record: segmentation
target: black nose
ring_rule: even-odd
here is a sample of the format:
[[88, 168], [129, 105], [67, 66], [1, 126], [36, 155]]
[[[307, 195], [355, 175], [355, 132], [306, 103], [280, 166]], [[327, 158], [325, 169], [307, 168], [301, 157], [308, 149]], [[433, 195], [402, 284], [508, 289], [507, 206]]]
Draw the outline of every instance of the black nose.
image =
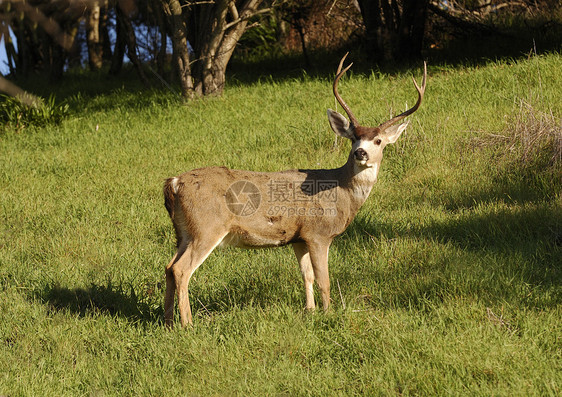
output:
[[354, 156], [356, 160], [368, 160], [368, 155], [364, 149], [360, 148], [354, 152]]

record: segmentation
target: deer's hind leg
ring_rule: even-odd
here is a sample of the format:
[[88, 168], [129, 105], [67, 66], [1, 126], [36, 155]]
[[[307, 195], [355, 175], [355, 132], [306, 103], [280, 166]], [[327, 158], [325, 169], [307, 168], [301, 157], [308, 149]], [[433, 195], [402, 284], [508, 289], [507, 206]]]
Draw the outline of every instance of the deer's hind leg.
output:
[[185, 251], [171, 267], [171, 271], [178, 297], [178, 303], [182, 328], [192, 324], [192, 315], [189, 298], [188, 287], [191, 276], [223, 239], [226, 233], [219, 236], [219, 238], [210, 236], [206, 238], [200, 237], [191, 241]]
[[176, 253], [170, 262], [165, 268], [166, 284], [166, 289], [164, 305], [164, 315], [165, 325], [169, 327], [173, 326], [173, 314], [174, 304], [175, 286], [175, 282], [172, 270], [171, 268], [177, 257], [177, 251]]
[[174, 309], [174, 301], [176, 289], [175, 277], [173, 272], [172, 267], [183, 254], [187, 247], [185, 246], [180, 246], [169, 263], [167, 265], [165, 269], [166, 283], [166, 289], [164, 305], [164, 315], [165, 325], [169, 327], [173, 327]]

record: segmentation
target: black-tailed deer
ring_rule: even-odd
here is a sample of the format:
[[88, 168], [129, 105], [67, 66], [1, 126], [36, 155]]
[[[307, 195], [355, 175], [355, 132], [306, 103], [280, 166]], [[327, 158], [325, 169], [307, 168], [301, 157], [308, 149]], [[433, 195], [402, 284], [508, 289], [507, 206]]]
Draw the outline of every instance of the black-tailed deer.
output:
[[188, 284], [193, 273], [216, 247], [228, 245], [245, 248], [284, 246], [291, 243], [300, 265], [306, 293], [306, 309], [315, 309], [313, 282], [316, 281], [321, 292], [323, 308], [327, 309], [330, 303], [330, 284], [328, 270], [328, 250], [333, 239], [345, 231], [368, 196], [377, 178], [385, 146], [396, 141], [409, 123], [395, 124], [418, 109], [424, 95], [427, 71], [425, 65], [421, 89], [414, 80], [418, 95], [417, 103], [410, 109], [376, 127], [362, 127], [337, 91], [338, 81], [351, 65], [342, 70], [347, 53], [340, 62], [333, 85], [334, 96], [350, 118], [350, 123], [341, 113], [328, 109], [328, 117], [331, 127], [337, 135], [350, 139], [353, 144], [347, 161], [340, 169], [292, 170], [268, 173], [234, 170], [223, 167], [211, 167], [192, 170], [179, 176], [167, 179], [164, 186], [165, 204], [174, 226], [177, 238], [177, 252], [166, 267], [165, 323], [171, 327], [173, 320], [175, 290], [178, 292], [179, 308], [182, 326], [193, 323], [188, 293]]

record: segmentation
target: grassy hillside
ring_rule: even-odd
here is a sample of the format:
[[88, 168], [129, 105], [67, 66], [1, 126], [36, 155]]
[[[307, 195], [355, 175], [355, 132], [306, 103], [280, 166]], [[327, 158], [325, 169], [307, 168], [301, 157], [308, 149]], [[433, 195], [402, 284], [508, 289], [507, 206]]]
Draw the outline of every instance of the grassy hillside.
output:
[[[334, 241], [330, 253], [333, 308], [328, 313], [304, 314], [304, 290], [292, 248], [244, 251], [229, 249], [215, 251], [195, 274], [190, 286], [195, 328], [167, 330], [163, 327], [164, 266], [174, 253], [174, 236], [161, 194], [163, 179], [193, 168], [215, 165], [263, 171], [340, 166], [346, 160], [350, 144], [334, 138], [326, 119], [326, 107], [335, 108], [330, 80], [310, 77], [283, 80], [263, 79], [250, 85], [229, 85], [223, 97], [183, 105], [167, 91], [138, 92], [124, 88], [97, 95], [95, 77], [90, 90], [70, 98], [71, 116], [57, 126], [0, 131], [0, 395], [85, 395], [286, 394], [290, 395], [411, 394], [558, 395], [562, 388], [562, 183], [561, 146], [562, 56], [555, 54], [471, 67], [430, 66], [425, 101], [396, 145], [387, 148], [378, 183], [349, 230]], [[416, 95], [408, 73], [394, 75], [352, 74], [340, 83], [340, 91], [364, 124], [375, 124], [415, 103]]]

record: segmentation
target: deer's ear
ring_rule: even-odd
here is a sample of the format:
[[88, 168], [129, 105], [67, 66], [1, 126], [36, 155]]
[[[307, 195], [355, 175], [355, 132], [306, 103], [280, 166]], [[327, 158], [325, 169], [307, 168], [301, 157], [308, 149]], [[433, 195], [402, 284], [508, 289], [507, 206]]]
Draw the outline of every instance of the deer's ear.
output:
[[386, 137], [387, 143], [395, 143], [401, 134], [406, 128], [410, 122], [406, 122], [404, 123], [388, 127], [385, 131], [384, 134], [385, 139]]
[[337, 112], [330, 109], [327, 110], [328, 117], [331, 127], [336, 134], [336, 135], [344, 137], [352, 140], [353, 142], [354, 138], [353, 131], [348, 121], [344, 116]]

